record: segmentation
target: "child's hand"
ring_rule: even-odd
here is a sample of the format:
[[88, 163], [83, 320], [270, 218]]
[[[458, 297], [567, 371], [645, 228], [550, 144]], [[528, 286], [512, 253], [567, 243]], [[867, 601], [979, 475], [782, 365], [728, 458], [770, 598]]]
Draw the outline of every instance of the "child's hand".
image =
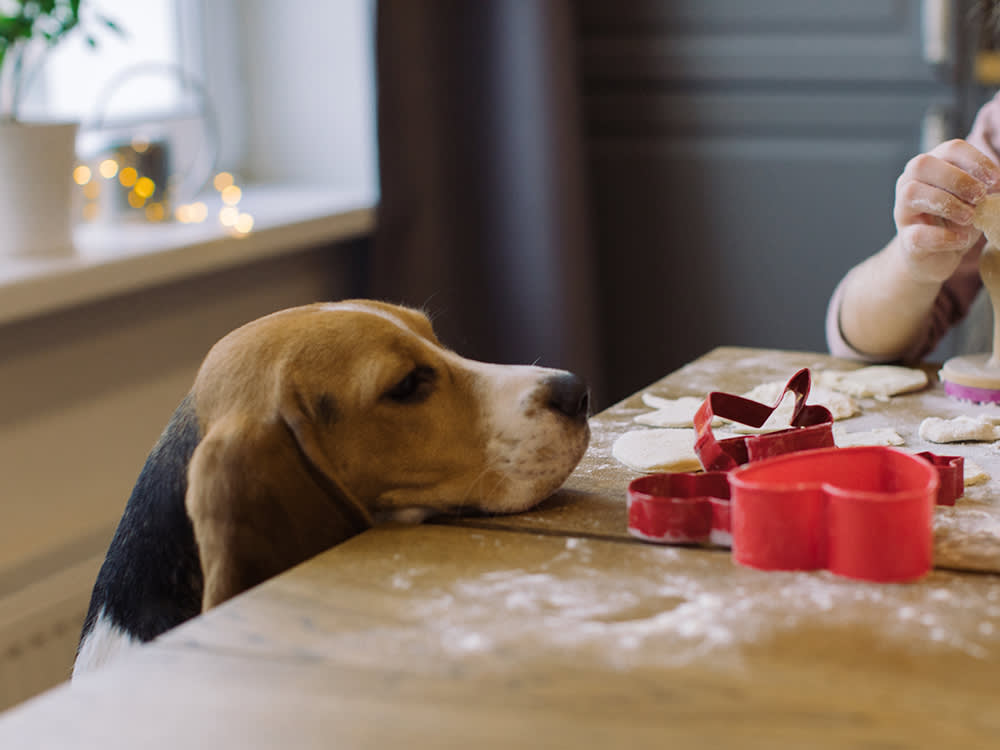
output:
[[974, 205], [1000, 182], [1000, 168], [986, 155], [966, 141], [955, 139], [941, 144], [929, 152], [915, 157], [908, 162], [896, 185], [894, 215], [903, 262], [914, 280], [926, 282], [943, 282], [956, 270], [962, 258], [980, 239], [981, 233], [971, 225]]

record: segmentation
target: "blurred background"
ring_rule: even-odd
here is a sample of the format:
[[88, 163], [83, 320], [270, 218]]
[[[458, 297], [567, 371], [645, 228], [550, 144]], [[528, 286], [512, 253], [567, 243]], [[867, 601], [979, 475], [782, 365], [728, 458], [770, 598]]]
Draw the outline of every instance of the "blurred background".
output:
[[[243, 322], [284, 306], [354, 296], [373, 296], [427, 308], [443, 341], [468, 357], [569, 368], [590, 380], [600, 409], [720, 345], [823, 351], [826, 301], [843, 272], [890, 239], [894, 182], [912, 155], [967, 132], [975, 111], [1000, 82], [1000, 71], [979, 3], [972, 0], [505, 0], [204, 0], [94, 0], [89, 30], [48, 51], [22, 98], [21, 119], [75, 121], [73, 232], [72, 245], [52, 258], [0, 253], [0, 708], [67, 679], [93, 579], [141, 464], [212, 342]], [[0, 175], [30, 182], [0, 149]]]

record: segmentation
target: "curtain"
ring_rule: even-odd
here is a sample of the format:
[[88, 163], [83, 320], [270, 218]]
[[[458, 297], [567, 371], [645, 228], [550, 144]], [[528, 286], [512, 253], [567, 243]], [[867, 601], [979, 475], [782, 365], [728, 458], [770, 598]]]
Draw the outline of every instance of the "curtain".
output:
[[467, 357], [505, 363], [535, 363], [572, 370], [590, 381], [597, 402], [601, 395], [600, 349], [597, 331], [595, 260], [587, 219], [584, 153], [571, 0], [376, 0], [377, 114], [381, 196], [373, 248], [371, 290], [374, 296], [427, 309], [443, 342]]

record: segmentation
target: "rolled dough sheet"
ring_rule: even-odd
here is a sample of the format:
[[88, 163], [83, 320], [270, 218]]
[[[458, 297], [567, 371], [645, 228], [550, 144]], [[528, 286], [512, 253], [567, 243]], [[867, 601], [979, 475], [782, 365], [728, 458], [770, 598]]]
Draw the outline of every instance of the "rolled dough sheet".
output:
[[612, 447], [612, 455], [619, 461], [629, 467], [644, 472], [669, 471], [673, 472], [696, 471], [702, 468], [694, 448], [696, 436], [695, 429], [649, 428], [629, 431], [617, 438]]
[[921, 438], [935, 443], [968, 442], [990, 442], [1000, 439], [1000, 418], [985, 415], [973, 416], [963, 415], [949, 419], [934, 417], [926, 417], [919, 426], [918, 433]]
[[876, 428], [866, 431], [848, 432], [842, 428], [835, 427], [833, 432], [835, 445], [839, 447], [868, 446], [901, 446], [906, 442], [893, 428]]
[[817, 381], [820, 385], [857, 398], [872, 397], [881, 400], [887, 400], [891, 396], [919, 390], [927, 386], [928, 380], [926, 373], [919, 369], [888, 365], [875, 365], [851, 371], [825, 370], [818, 372]]

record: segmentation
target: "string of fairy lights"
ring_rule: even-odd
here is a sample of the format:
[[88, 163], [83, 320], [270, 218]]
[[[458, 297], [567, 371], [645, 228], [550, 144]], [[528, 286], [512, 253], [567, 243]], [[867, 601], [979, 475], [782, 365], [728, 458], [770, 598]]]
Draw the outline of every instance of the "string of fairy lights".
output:
[[[127, 161], [109, 157], [90, 164], [80, 163], [73, 169], [73, 180], [82, 190], [81, 215], [84, 221], [97, 221], [101, 212], [101, 202], [109, 189], [125, 191], [125, 199], [129, 207], [150, 222], [157, 223], [173, 218], [180, 223], [196, 224], [208, 221], [210, 213], [208, 205], [202, 200], [179, 204], [171, 210], [167, 194], [167, 185], [159, 185], [149, 177], [143, 175]], [[235, 235], [242, 236], [251, 232], [254, 225], [253, 216], [239, 207], [244, 193], [231, 173], [223, 171], [214, 175], [212, 182], [222, 204], [216, 215], [219, 223]], [[150, 143], [133, 139], [129, 148], [137, 155], [144, 154]]]

